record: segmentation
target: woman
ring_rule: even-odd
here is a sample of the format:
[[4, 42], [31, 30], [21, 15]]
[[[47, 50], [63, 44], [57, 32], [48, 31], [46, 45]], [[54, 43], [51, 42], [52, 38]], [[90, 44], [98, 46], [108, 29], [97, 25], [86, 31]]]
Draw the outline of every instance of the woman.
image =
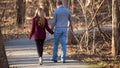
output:
[[45, 31], [46, 29], [49, 33], [53, 34], [53, 31], [49, 28], [47, 19], [44, 17], [44, 12], [42, 8], [37, 8], [36, 13], [35, 11], [35, 16], [32, 21], [32, 27], [29, 37], [30, 40], [33, 34], [34, 35], [34, 39], [36, 43], [38, 55], [39, 57], [39, 62], [41, 66], [43, 63], [42, 54], [43, 56], [43, 49], [44, 41], [46, 37], [46, 31]]

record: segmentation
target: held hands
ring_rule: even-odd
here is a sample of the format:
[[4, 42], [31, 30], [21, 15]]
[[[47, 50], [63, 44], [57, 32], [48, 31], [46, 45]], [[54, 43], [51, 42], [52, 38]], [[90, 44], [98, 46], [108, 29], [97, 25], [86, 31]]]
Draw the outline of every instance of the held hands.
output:
[[30, 36], [29, 38], [28, 36], [28, 40], [31, 40]]
[[54, 32], [50, 33], [53, 34], [54, 34]]

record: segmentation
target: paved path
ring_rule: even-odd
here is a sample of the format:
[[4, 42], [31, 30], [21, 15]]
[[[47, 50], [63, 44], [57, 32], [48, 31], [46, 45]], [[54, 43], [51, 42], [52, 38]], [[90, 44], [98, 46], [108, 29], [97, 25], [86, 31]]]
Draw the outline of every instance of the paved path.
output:
[[43, 60], [43, 64], [42, 66], [38, 64], [38, 58], [36, 49], [35, 44], [36, 43], [32, 40], [22, 39], [18, 39], [20, 40], [15, 40], [3, 43], [5, 44], [6, 54], [7, 52], [8, 61], [10, 65], [10, 66], [14, 66], [18, 68], [100, 68], [96, 66], [93, 67], [93, 64], [92, 66], [84, 63], [81, 63], [75, 60], [67, 59], [66, 63], [61, 63], [59, 60], [58, 63], [52, 63], [54, 62], [50, 61], [51, 59], [51, 55], [48, 55], [44, 53], [43, 59], [44, 61]]

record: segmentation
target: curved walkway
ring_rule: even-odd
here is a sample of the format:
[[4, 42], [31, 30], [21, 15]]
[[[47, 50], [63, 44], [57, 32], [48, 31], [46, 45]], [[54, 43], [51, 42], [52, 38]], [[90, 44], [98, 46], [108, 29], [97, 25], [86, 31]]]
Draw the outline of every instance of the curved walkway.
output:
[[91, 65], [89, 65], [85, 63], [81, 63], [76, 60], [67, 59], [66, 63], [61, 63], [59, 60], [58, 63], [54, 63], [51, 61], [51, 57], [53, 56], [44, 53], [43, 60], [43, 65], [39, 65], [38, 63], [37, 50], [36, 52], [35, 42], [32, 40], [22, 39], [18, 39], [20, 40], [15, 40], [3, 43], [5, 44], [6, 54], [7, 52], [8, 61], [11, 67], [24, 68], [99, 68], [99, 67]]
[[[35, 42], [32, 40], [22, 39], [18, 39], [20, 40], [15, 40], [9, 41], [4, 43], [5, 45], [6, 52], [9, 64], [11, 65], [9, 66], [14, 66], [18, 68], [100, 68], [100, 67], [92, 65], [89, 65], [85, 63], [81, 63], [75, 60], [67, 59], [67, 63], [63, 63], [65, 64], [59, 62], [57, 63], [52, 63], [54, 62], [50, 61], [51, 59], [51, 55], [45, 54], [44, 53], [43, 60], [44, 63], [41, 67], [38, 63], [38, 59], [36, 51]], [[75, 33], [80, 33], [84, 31], [84, 28], [80, 28], [80, 30], [74, 30]], [[47, 40], [48, 40], [52, 38], [53, 38], [53, 36], [49, 34], [47, 34]], [[104, 29], [111, 29], [111, 26], [103, 26], [105, 27], [101, 27]]]

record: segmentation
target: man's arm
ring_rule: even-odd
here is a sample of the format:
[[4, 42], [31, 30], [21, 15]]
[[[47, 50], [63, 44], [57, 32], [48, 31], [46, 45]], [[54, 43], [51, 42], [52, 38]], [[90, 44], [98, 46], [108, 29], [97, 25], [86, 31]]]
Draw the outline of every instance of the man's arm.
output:
[[51, 26], [51, 30], [53, 30], [55, 25], [56, 25], [57, 19], [57, 15], [55, 11], [53, 17], [53, 18]]

